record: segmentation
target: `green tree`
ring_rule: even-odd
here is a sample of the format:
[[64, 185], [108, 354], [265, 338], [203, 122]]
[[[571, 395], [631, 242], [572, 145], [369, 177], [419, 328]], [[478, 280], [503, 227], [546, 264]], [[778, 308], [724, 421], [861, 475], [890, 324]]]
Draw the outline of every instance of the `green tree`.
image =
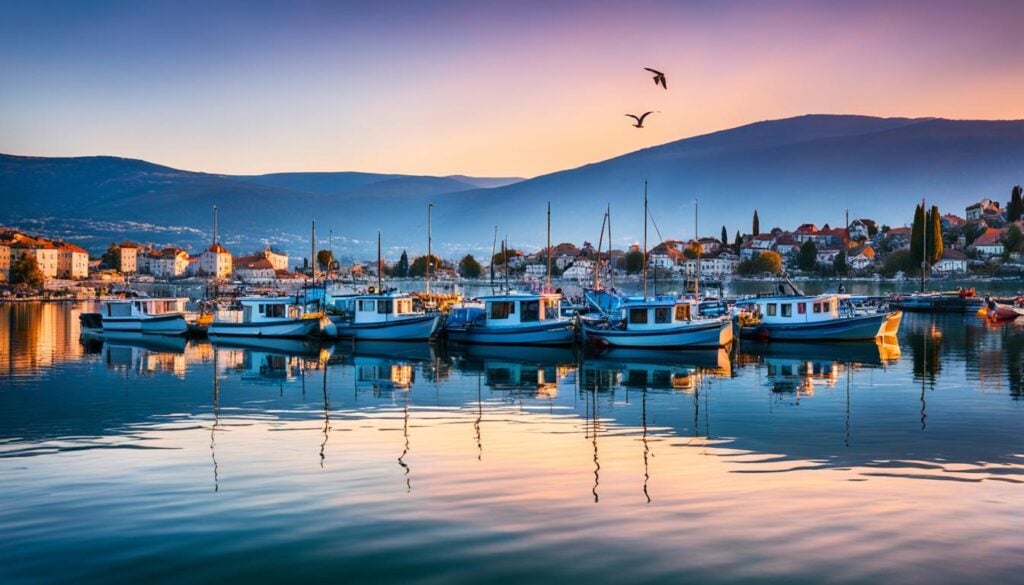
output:
[[721, 237], [721, 241], [723, 246], [728, 246], [729, 242], [727, 230], [725, 225], [722, 226]]
[[115, 243], [111, 243], [107, 250], [101, 257], [101, 268], [108, 269], [119, 269], [119, 255], [120, 247]]
[[980, 236], [986, 231], [982, 229], [980, 224], [972, 222], [967, 224], [961, 229], [964, 236], [966, 245], [969, 246]]
[[504, 266], [505, 258], [505, 254], [510, 262], [516, 257], [524, 255], [521, 251], [509, 248], [503, 253], [499, 251], [492, 256], [492, 266]]
[[927, 253], [929, 266], [933, 266], [940, 261], [943, 255], [944, 247], [942, 236], [941, 220], [938, 207], [933, 205], [928, 215], [928, 228], [926, 238], [928, 242], [928, 246]]
[[1018, 225], [1011, 225], [1008, 229], [1004, 241], [1004, 246], [1007, 253], [1024, 251], [1024, 235]]
[[408, 256], [406, 250], [403, 250], [399, 260], [394, 267], [394, 276], [402, 278], [409, 276], [410, 269]]
[[877, 225], [873, 224], [868, 226], [868, 236], [871, 238], [875, 237], [879, 232], [879, 229]]
[[759, 273], [779, 274], [782, 270], [782, 258], [778, 253], [771, 251], [764, 251], [759, 254], [754, 261]]
[[45, 277], [40, 269], [37, 261], [34, 255], [28, 252], [24, 252], [12, 265], [10, 271], [10, 280], [12, 284], [22, 284], [34, 288], [41, 288], [45, 281]]
[[328, 270], [333, 263], [334, 259], [333, 254], [330, 250], [319, 250], [316, 257], [318, 265], [321, 270]]
[[760, 234], [760, 230], [759, 217], [756, 208], [753, 215], [752, 226], [752, 235], [756, 236]]
[[702, 245], [698, 242], [694, 240], [690, 242], [683, 252], [684, 256], [689, 259], [696, 259], [698, 256], [703, 254], [704, 252]]
[[911, 272], [915, 267], [910, 252], [905, 249], [901, 249], [892, 252], [887, 255], [880, 272], [885, 276], [891, 276], [901, 271], [905, 273]]
[[807, 271], [813, 270], [817, 264], [817, 248], [813, 241], [807, 239], [801, 246], [797, 255], [797, 265], [800, 270]]
[[[409, 276], [417, 278], [424, 277], [426, 276], [427, 263], [428, 256], [418, 256], [413, 261], [409, 269]], [[430, 259], [430, 269], [432, 275], [441, 267], [441, 262], [439, 258], [431, 254]]]
[[924, 251], [923, 247], [924, 243], [923, 237], [925, 222], [925, 211], [921, 205], [916, 205], [914, 217], [912, 226], [910, 244], [910, 253], [911, 261], [916, 270], [921, 268]]
[[482, 273], [482, 268], [478, 261], [469, 253], [460, 260], [458, 268], [460, 275], [466, 278], [478, 278]]
[[628, 274], [635, 274], [639, 273], [643, 270], [644, 254], [639, 251], [630, 251], [625, 254], [625, 260], [626, 270]]
[[742, 238], [738, 229], [733, 243], [734, 253], [738, 255], [740, 253], [740, 249], [742, 245]]
[[1007, 206], [1007, 222], [1013, 222], [1018, 221], [1024, 214], [1024, 201], [1022, 201], [1022, 188], [1020, 185], [1016, 185], [1011, 192], [1011, 199]]
[[835, 258], [833, 262], [833, 269], [835, 273], [841, 275], [845, 275], [848, 270], [846, 255], [846, 251], [841, 251]]

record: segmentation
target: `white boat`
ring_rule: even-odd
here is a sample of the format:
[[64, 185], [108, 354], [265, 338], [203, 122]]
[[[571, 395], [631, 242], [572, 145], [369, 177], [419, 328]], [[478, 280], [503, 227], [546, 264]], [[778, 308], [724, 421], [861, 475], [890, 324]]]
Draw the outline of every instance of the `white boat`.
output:
[[427, 312], [415, 309], [412, 296], [404, 293], [390, 292], [392, 293], [358, 295], [335, 298], [332, 308], [336, 313], [328, 316], [334, 326], [338, 337], [352, 338], [358, 340], [376, 340], [401, 341], [428, 340], [434, 336], [441, 322], [441, 312]]
[[742, 300], [736, 303], [737, 308], [748, 311], [754, 321], [741, 327], [741, 336], [745, 338], [780, 341], [850, 341], [867, 340], [897, 335], [902, 315], [900, 311], [875, 311], [858, 310], [849, 305], [849, 300], [838, 294], [824, 294], [816, 296], [793, 295], [783, 296], [769, 296]]
[[294, 338], [313, 337], [322, 334], [326, 320], [319, 308], [319, 303], [306, 303], [296, 302], [296, 297], [249, 297], [237, 300], [242, 310], [222, 311], [218, 312], [208, 329], [208, 335], [213, 336], [282, 337]]
[[474, 344], [572, 345], [575, 336], [574, 320], [561, 314], [559, 310], [561, 294], [550, 294], [507, 293], [499, 295], [481, 297], [477, 303], [465, 303], [450, 310], [444, 330], [449, 341]]
[[645, 299], [628, 299], [619, 307], [617, 315], [601, 319], [580, 319], [584, 340], [590, 344], [614, 347], [652, 348], [712, 348], [725, 347], [733, 341], [732, 319], [728, 317], [700, 317], [696, 301], [673, 298], [649, 298]]
[[185, 314], [186, 298], [135, 298], [104, 301], [101, 307], [102, 325], [103, 332], [127, 332], [166, 335], [184, 335], [188, 330]]

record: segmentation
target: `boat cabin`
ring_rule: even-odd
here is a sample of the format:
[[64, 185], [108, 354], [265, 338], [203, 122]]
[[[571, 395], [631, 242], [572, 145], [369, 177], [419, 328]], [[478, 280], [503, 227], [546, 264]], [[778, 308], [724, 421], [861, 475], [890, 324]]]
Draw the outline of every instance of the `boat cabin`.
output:
[[840, 318], [840, 299], [838, 295], [819, 295], [819, 296], [765, 297], [743, 301], [736, 305], [753, 309], [755, 313], [759, 313], [763, 323], [772, 324], [803, 323], [834, 320]]
[[413, 297], [406, 294], [393, 293], [381, 295], [360, 295], [336, 300], [335, 307], [352, 317], [354, 323], [361, 324], [385, 322], [412, 316], [420, 316], [424, 314], [422, 310], [418, 310], [414, 306]]
[[101, 311], [104, 318], [142, 318], [185, 313], [186, 298], [137, 298], [135, 299], [113, 300], [105, 302]]
[[513, 294], [482, 297], [487, 327], [512, 327], [560, 319], [559, 312], [560, 295]]
[[256, 323], [309, 318], [317, 318], [320, 314], [318, 301], [306, 303], [296, 303], [294, 297], [252, 297], [239, 299], [239, 303], [242, 308], [242, 323]]
[[626, 329], [639, 331], [663, 329], [671, 326], [690, 322], [697, 314], [695, 303], [673, 299], [649, 299], [641, 301], [628, 301], [621, 309], [621, 317]]

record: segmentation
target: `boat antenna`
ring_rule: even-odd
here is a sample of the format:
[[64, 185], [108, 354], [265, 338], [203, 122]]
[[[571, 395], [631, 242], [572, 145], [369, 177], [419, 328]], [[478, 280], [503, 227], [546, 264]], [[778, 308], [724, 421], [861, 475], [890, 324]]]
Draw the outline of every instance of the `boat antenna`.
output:
[[648, 212], [647, 187], [647, 180], [644, 181], [644, 216], [643, 239], [643, 262], [642, 271], [643, 293], [645, 300], [647, 296], [647, 234]]
[[925, 291], [925, 276], [927, 260], [927, 236], [928, 216], [926, 208], [926, 201], [923, 196], [921, 205], [922, 213], [922, 252], [921, 269], [920, 290], [923, 294]]
[[381, 241], [381, 232], [382, 231], [378, 230], [377, 262], [377, 266], [378, 294], [382, 293], [382, 265], [381, 252], [382, 248]]
[[509, 282], [508, 249], [508, 239], [507, 234], [503, 242], [503, 246], [502, 251], [505, 276], [505, 291], [506, 293], [510, 291]]
[[428, 296], [430, 293], [431, 275], [432, 253], [432, 208], [434, 204], [431, 201], [428, 205], [428, 252], [426, 262], [426, 292]]
[[550, 293], [551, 291], [551, 244], [551, 204], [549, 200], [547, 203], [547, 248], [546, 252], [547, 260], [547, 275], [546, 288], [545, 292]]
[[492, 254], [490, 264], [490, 271], [491, 291], [493, 295], [495, 291], [494, 285], [495, 279], [494, 259], [496, 255], [496, 246], [498, 227], [499, 226], [495, 225], [494, 230], [494, 238], [492, 244]]
[[316, 230], [315, 219], [312, 220], [311, 243], [311, 257], [312, 273], [311, 271], [313, 282], [315, 283], [317, 275], [316, 240]]

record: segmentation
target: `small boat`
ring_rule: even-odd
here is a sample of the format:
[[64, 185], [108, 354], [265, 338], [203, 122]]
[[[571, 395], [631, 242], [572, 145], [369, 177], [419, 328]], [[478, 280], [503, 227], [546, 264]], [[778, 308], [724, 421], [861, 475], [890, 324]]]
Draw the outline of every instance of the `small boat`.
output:
[[842, 294], [824, 294], [816, 296], [774, 296], [745, 299], [737, 302], [737, 308], [747, 311], [753, 320], [740, 328], [741, 337], [766, 341], [860, 341], [892, 336], [897, 333], [902, 314], [898, 311], [885, 311], [871, 312], [846, 305], [841, 308]]
[[329, 319], [336, 329], [336, 336], [363, 340], [409, 341], [427, 340], [433, 337], [440, 325], [441, 312], [427, 312], [414, 308], [413, 297], [409, 294], [390, 292], [390, 293], [347, 296], [335, 299], [333, 309], [337, 313], [329, 315]]
[[893, 304], [904, 311], [913, 312], [952, 313], [973, 313], [984, 307], [984, 299], [976, 295], [975, 288], [956, 291], [912, 293], [908, 295], [901, 295], [893, 298]]
[[668, 298], [626, 299], [619, 310], [619, 315], [601, 319], [580, 319], [584, 341], [593, 345], [616, 347], [653, 348], [715, 348], [727, 346], [733, 341], [733, 325], [730, 317], [699, 317], [697, 302], [670, 297]]
[[222, 311], [217, 314], [208, 328], [208, 333], [211, 337], [218, 336], [281, 337], [294, 338], [313, 337], [321, 335], [325, 325], [323, 312], [319, 310], [318, 302], [297, 302], [296, 297], [250, 297], [239, 299], [240, 310]]
[[104, 332], [132, 332], [165, 335], [183, 335], [187, 333], [188, 327], [185, 317], [186, 298], [143, 298], [120, 299], [104, 301], [101, 307], [102, 328]]
[[444, 325], [444, 333], [450, 342], [471, 344], [572, 345], [575, 336], [574, 320], [561, 314], [559, 310], [561, 294], [507, 293], [482, 297], [476, 302], [464, 303], [452, 308]]
[[979, 315], [993, 322], [1004, 322], [1014, 320], [1021, 316], [1024, 316], [1024, 309], [1019, 308], [1006, 304], [997, 303], [993, 301], [982, 307], [978, 312]]

